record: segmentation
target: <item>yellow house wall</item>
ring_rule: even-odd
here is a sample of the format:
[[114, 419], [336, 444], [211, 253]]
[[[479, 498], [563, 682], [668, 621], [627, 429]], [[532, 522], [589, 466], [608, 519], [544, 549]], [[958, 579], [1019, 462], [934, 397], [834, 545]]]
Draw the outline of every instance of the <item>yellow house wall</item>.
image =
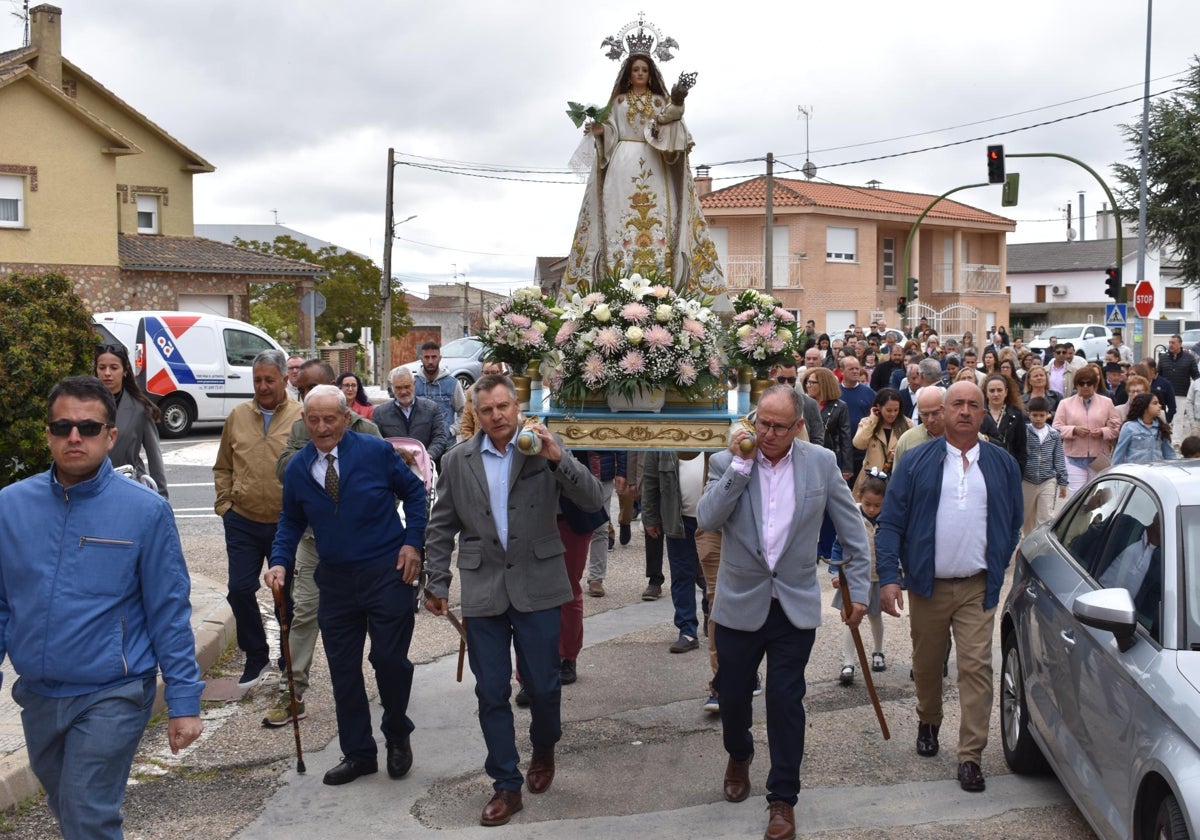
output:
[[128, 200], [119, 204], [119, 223], [121, 232], [133, 233], [137, 232], [136, 205], [133, 188], [139, 186], [167, 189], [166, 197], [159, 196], [159, 232], [166, 235], [192, 236], [194, 232], [192, 174], [183, 169], [190, 162], [173, 146], [164, 141], [158, 133], [113, 103], [110, 98], [82, 79], [76, 79], [76, 97], [79, 104], [127, 137], [142, 150], [141, 154], [122, 157], [117, 162], [115, 183], [129, 186]]
[[32, 192], [27, 178], [25, 198], [25, 230], [0, 229], [0, 252], [5, 262], [114, 266], [118, 264], [115, 203], [116, 159], [100, 152], [109, 142], [29, 84], [17, 82], [0, 90], [0, 163], [37, 167], [38, 189]]

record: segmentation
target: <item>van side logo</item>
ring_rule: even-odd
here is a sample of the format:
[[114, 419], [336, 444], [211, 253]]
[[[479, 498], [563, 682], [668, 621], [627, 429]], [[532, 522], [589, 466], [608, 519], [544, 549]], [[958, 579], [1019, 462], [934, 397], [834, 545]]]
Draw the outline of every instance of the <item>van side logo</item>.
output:
[[146, 317], [145, 322], [147, 335], [150, 344], [154, 346], [166, 364], [177, 383], [181, 384], [198, 384], [194, 373], [175, 343], [174, 337], [160, 319], [155, 317]]

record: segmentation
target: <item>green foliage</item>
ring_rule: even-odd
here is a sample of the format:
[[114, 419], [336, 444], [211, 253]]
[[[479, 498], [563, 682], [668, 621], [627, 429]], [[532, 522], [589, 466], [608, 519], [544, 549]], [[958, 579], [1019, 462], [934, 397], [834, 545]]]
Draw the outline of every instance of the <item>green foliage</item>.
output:
[[0, 279], [0, 393], [0, 467], [0, 487], [48, 469], [51, 460], [45, 437], [46, 399], [52, 387], [65, 377], [90, 373], [95, 338], [91, 328], [91, 315], [74, 290], [72, 281], [58, 274], [48, 273], [39, 275], [11, 275]]
[[[322, 266], [328, 272], [316, 289], [327, 299], [327, 309], [315, 320], [318, 343], [333, 343], [339, 330], [356, 337], [361, 326], [378, 327], [382, 313], [382, 302], [379, 295], [383, 271], [369, 259], [328, 246], [317, 251], [289, 236], [279, 236], [272, 242], [234, 240], [238, 246], [281, 257], [300, 260]], [[308, 337], [298, 335], [299, 309], [294, 286], [289, 283], [251, 284], [251, 322], [274, 336], [284, 329], [296, 336], [299, 344], [305, 343]], [[403, 335], [410, 325], [401, 284], [396, 283], [393, 288], [392, 301], [393, 335]]]
[[[1200, 57], [1194, 56], [1186, 77], [1181, 80], [1185, 87], [1171, 96], [1151, 103], [1148, 123], [1149, 151], [1147, 166], [1147, 236], [1152, 242], [1173, 246], [1183, 282], [1200, 287]], [[1137, 222], [1139, 171], [1141, 147], [1141, 119], [1134, 124], [1120, 126], [1131, 152], [1132, 165], [1114, 164], [1113, 168], [1121, 186], [1118, 194], [1124, 220]]]

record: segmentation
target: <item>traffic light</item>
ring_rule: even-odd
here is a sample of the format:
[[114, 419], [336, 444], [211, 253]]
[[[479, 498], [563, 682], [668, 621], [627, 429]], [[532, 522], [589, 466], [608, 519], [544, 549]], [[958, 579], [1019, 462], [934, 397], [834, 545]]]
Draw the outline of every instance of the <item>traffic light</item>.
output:
[[987, 148], [987, 160], [988, 182], [991, 184], [997, 184], [1004, 183], [1005, 179], [1005, 164], [1004, 149], [1003, 145], [989, 145]]
[[905, 313], [907, 306], [907, 300], [905, 296], [900, 296], [898, 299], [896, 309], [897, 313], [902, 315]]
[[906, 284], [906, 295], [909, 301], [919, 299], [919, 279], [915, 277], [908, 277]]
[[1119, 302], [1122, 288], [1120, 269], [1116, 268], [1110, 268], [1106, 270], [1106, 295]]

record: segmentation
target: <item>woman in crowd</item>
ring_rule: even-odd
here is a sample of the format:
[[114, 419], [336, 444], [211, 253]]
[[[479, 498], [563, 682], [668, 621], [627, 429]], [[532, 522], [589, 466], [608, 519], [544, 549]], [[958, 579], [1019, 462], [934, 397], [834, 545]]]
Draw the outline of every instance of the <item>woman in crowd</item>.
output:
[[1024, 406], [1028, 406], [1029, 400], [1034, 397], [1040, 396], [1046, 399], [1052, 420], [1059, 404], [1063, 399], [1063, 395], [1049, 387], [1049, 381], [1047, 373], [1042, 365], [1034, 365], [1028, 371], [1025, 377], [1022, 399]]
[[1121, 428], [1119, 418], [1111, 399], [1096, 392], [1100, 377], [1094, 366], [1086, 365], [1076, 373], [1074, 380], [1075, 393], [1061, 401], [1055, 414], [1053, 425], [1063, 437], [1070, 489], [1072, 494], [1097, 473], [1109, 465], [1112, 448]]
[[[132, 466], [139, 478], [148, 474], [157, 486], [157, 491], [165, 498], [169, 497], [157, 426], [160, 416], [159, 410], [140, 389], [134, 377], [127, 350], [122, 344], [101, 344], [96, 347], [94, 358], [94, 373], [113, 395], [117, 403], [117, 439], [108, 456], [114, 467]], [[141, 457], [144, 449], [145, 461]]]
[[827, 369], [821, 367], [805, 371], [801, 381], [803, 392], [817, 401], [825, 428], [824, 441], [810, 441], [822, 445], [834, 453], [844, 478], [848, 480], [852, 477], [853, 462], [852, 439], [847, 405], [840, 399], [841, 391], [837, 378]]
[[1136, 395], [1151, 393], [1150, 381], [1143, 376], [1131, 373], [1125, 381], [1127, 400], [1124, 404], [1115, 407], [1120, 421], [1123, 425], [1129, 415], [1131, 401]]
[[347, 405], [356, 413], [367, 419], [373, 419], [374, 407], [367, 396], [365, 390], [358, 376], [352, 372], [343, 372], [337, 379], [337, 384], [346, 396]]
[[1018, 367], [1015, 361], [1011, 359], [1002, 359], [999, 365], [998, 372], [1014, 382], [1019, 384], [1023, 372]]
[[986, 377], [998, 372], [998, 367], [999, 361], [997, 352], [991, 344], [984, 347], [980, 357], [980, 364], [979, 369]]
[[1125, 463], [1145, 464], [1160, 460], [1171, 460], [1179, 458], [1171, 444], [1171, 428], [1162, 415], [1162, 408], [1156, 396], [1151, 393], [1140, 393], [1129, 402], [1128, 417], [1121, 426], [1112, 458], [1113, 465]]
[[854, 447], [865, 452], [862, 466], [856, 479], [853, 489], [856, 496], [865, 477], [873, 467], [891, 476], [896, 445], [901, 435], [911, 427], [911, 422], [901, 415], [900, 393], [890, 388], [884, 388], [877, 393], [873, 402], [870, 414], [863, 418], [852, 442]]
[[862, 379], [863, 383], [869, 383], [874, 372], [878, 364], [878, 353], [874, 348], [869, 348], [862, 353], [860, 359], [861, 363]]
[[986, 377], [983, 388], [987, 411], [980, 429], [989, 439], [1009, 452], [1016, 459], [1023, 476], [1027, 458], [1027, 440], [1025, 418], [1020, 395], [1015, 381], [1000, 373], [996, 373]]

